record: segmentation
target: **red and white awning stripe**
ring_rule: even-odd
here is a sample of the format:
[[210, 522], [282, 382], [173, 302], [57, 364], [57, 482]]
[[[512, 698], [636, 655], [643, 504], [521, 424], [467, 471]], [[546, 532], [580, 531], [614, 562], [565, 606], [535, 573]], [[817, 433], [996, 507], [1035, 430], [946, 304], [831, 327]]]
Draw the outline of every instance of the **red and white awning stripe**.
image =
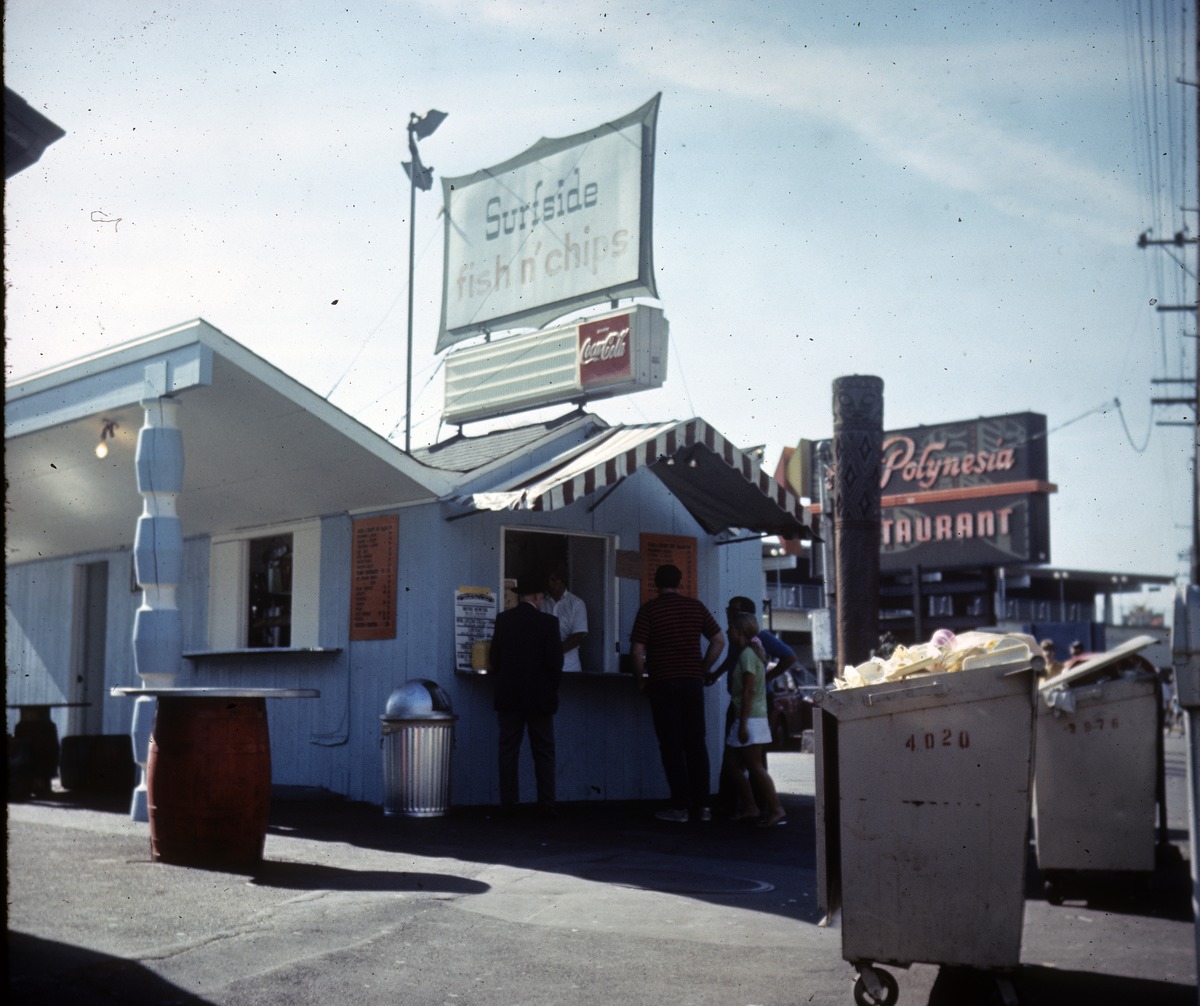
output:
[[[805, 527], [805, 512], [798, 499], [763, 471], [757, 459], [736, 447], [703, 419], [695, 418], [684, 421], [609, 428], [551, 460], [491, 491], [451, 497], [448, 501], [479, 510], [550, 510], [564, 507], [611, 487], [645, 466], [672, 465], [674, 470], [668, 483], [677, 494], [688, 463], [699, 448], [707, 451], [746, 483], [742, 487], [724, 477], [719, 485], [712, 485], [711, 467], [702, 485], [697, 475], [693, 489], [700, 494], [735, 497], [751, 488], [781, 511], [774, 522], [793, 531]], [[744, 509], [737, 498], [729, 498], [729, 527], [751, 527], [738, 519]], [[752, 508], [761, 511], [764, 502], [760, 497]], [[711, 510], [711, 498], [704, 509]]]

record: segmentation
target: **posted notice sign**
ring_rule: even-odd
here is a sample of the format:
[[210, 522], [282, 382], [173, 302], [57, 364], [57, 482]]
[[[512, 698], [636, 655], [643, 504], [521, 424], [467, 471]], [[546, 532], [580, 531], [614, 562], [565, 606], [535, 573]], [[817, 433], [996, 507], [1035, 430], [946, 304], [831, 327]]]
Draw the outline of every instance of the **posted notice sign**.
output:
[[396, 639], [396, 593], [398, 550], [398, 516], [392, 515], [354, 521], [352, 530], [351, 569], [350, 641]]
[[497, 608], [497, 596], [494, 590], [482, 587], [460, 586], [455, 592], [455, 671], [466, 673], [477, 673], [484, 669], [475, 666], [473, 651], [475, 644], [488, 641], [492, 638]]

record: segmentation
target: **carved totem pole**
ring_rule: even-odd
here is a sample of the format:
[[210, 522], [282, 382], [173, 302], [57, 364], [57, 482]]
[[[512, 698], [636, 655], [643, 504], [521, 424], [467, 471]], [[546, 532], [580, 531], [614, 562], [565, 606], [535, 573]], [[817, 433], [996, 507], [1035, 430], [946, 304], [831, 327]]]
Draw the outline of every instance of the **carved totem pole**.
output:
[[833, 408], [834, 532], [836, 587], [836, 634], [838, 674], [846, 664], [857, 665], [867, 660], [879, 639], [879, 602], [881, 530], [881, 461], [883, 434], [883, 379], [874, 376], [855, 376], [840, 377], [833, 382]]

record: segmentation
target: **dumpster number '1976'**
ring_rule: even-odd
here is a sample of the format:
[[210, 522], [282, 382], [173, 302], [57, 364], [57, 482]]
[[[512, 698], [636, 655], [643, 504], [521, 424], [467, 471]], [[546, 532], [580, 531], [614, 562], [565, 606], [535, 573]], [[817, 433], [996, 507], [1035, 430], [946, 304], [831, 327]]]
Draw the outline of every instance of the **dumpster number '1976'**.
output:
[[919, 750], [933, 750], [940, 747], [957, 747], [963, 749], [970, 748], [970, 742], [969, 731], [961, 730], [956, 733], [950, 729], [941, 729], [940, 734], [933, 732], [926, 732], [922, 734], [910, 734], [904, 746], [911, 751], [915, 752]]
[[1119, 718], [1114, 716], [1106, 722], [1103, 717], [1098, 717], [1093, 720], [1084, 720], [1080, 723], [1073, 722], [1068, 722], [1067, 726], [1069, 733], [1074, 734], [1078, 732], [1086, 733], [1090, 733], [1094, 730], [1099, 731], [1105, 729], [1106, 725], [1111, 729], [1119, 729]]

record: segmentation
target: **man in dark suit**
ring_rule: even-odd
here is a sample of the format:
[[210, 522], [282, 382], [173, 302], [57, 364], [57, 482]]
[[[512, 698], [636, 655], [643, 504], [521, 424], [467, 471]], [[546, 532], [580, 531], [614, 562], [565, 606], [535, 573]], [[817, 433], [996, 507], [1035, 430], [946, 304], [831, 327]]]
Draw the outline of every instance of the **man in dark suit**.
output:
[[519, 796], [519, 758], [524, 732], [528, 728], [535, 773], [539, 810], [547, 817], [555, 817], [555, 749], [553, 717], [558, 707], [558, 690], [563, 668], [563, 653], [557, 617], [540, 611], [545, 586], [539, 577], [526, 573], [519, 577], [517, 586], [518, 604], [496, 616], [490, 655], [495, 691], [494, 705], [499, 723], [498, 761], [501, 805], [507, 810], [515, 809]]

